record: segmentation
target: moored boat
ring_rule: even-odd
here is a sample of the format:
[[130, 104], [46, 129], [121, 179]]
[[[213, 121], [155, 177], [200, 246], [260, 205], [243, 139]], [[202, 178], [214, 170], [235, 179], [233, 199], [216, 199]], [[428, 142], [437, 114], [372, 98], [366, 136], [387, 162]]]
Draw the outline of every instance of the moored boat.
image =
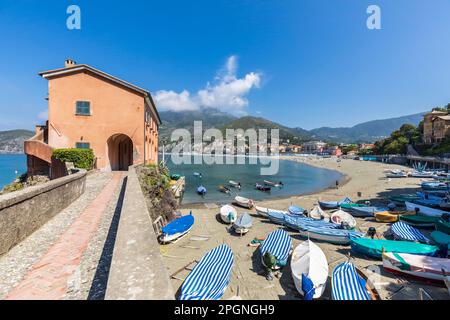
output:
[[195, 177], [202, 178], [202, 174], [198, 172], [194, 172], [193, 174]]
[[437, 232], [438, 231], [440, 231], [446, 234], [450, 234], [450, 223], [449, 221], [444, 219], [444, 217], [441, 217], [435, 224]]
[[236, 204], [242, 207], [244, 207], [250, 209], [253, 207], [254, 203], [252, 199], [244, 198], [246, 197], [236, 196], [234, 199]]
[[401, 215], [399, 216], [399, 220], [405, 222], [414, 227], [421, 228], [432, 228], [436, 225], [435, 224], [439, 219], [439, 217], [427, 216], [419, 214], [415, 215]]
[[[262, 264], [266, 267], [275, 270], [279, 269], [283, 266], [286, 265], [289, 254], [292, 249], [292, 241], [289, 235], [286, 231], [280, 229], [270, 233], [259, 248]], [[274, 257], [275, 259], [272, 264], [267, 263], [267, 259], [272, 260], [271, 257]]]
[[268, 217], [270, 221], [276, 224], [283, 225], [285, 224], [285, 215], [288, 213], [278, 210], [269, 210], [268, 213]]
[[380, 207], [368, 206], [366, 207], [353, 207], [349, 212], [352, 216], [357, 217], [372, 217], [378, 212], [382, 212], [387, 211], [390, 209], [386, 207]]
[[439, 231], [435, 231], [431, 232], [430, 236], [433, 240], [441, 249], [442, 251], [447, 245], [447, 255], [450, 255], [450, 235], [444, 233]]
[[233, 226], [235, 232], [242, 235], [243, 234], [247, 233], [252, 226], [252, 220], [251, 216], [247, 213], [245, 213], [240, 216], [237, 219], [234, 223]]
[[409, 202], [405, 202], [406, 208], [409, 211], [417, 211], [423, 215], [436, 217], [440, 217], [447, 212], [442, 210], [432, 208], [414, 203]]
[[299, 233], [302, 237], [309, 238], [334, 244], [344, 245], [348, 245], [350, 242], [350, 236], [355, 237], [362, 237], [363, 235], [362, 233], [354, 231], [342, 229], [336, 229], [320, 227], [302, 226], [303, 227], [298, 229]]
[[399, 215], [390, 213], [389, 211], [381, 211], [383, 212], [379, 212], [375, 213], [375, 218], [377, 222], [381, 222], [388, 223], [397, 222], [399, 219]]
[[382, 252], [383, 267], [388, 271], [409, 276], [421, 280], [437, 282], [445, 282], [445, 273], [441, 270], [450, 271], [450, 259], [402, 253], [390, 252]]
[[263, 217], [268, 217], [268, 213], [270, 209], [266, 207], [262, 207], [258, 206], [255, 205], [254, 207], [256, 211], [257, 214]]
[[288, 210], [289, 214], [297, 216], [304, 216], [305, 209], [302, 208], [297, 206], [292, 205], [288, 207]]
[[303, 296], [305, 300], [309, 300], [316, 299], [321, 297], [325, 289], [328, 276], [328, 263], [324, 252], [314, 243], [310, 240], [306, 240], [297, 246], [292, 253], [291, 262], [291, 272], [295, 286], [298, 292]]
[[340, 201], [318, 201], [319, 204], [322, 209], [338, 209], [338, 208], [340, 205], [353, 202], [349, 197], [345, 198]]
[[271, 191], [271, 187], [269, 187], [256, 183], [255, 185], [255, 189], [261, 191], [265, 192], [269, 192]]
[[232, 269], [234, 259], [232, 249], [228, 246], [223, 244], [208, 252], [195, 266], [183, 282], [180, 293], [179, 300], [217, 300], [222, 297], [231, 279]]
[[229, 183], [229, 185], [240, 190], [241, 188], [241, 184], [240, 182], [236, 182], [232, 180], [230, 180]]
[[162, 228], [162, 234], [158, 238], [159, 242], [163, 244], [172, 242], [181, 238], [190, 232], [193, 226], [195, 220], [192, 212], [188, 215], [183, 216], [172, 221]]
[[275, 182], [267, 180], [264, 180], [264, 184], [267, 185], [277, 187], [281, 187], [283, 186], [283, 182], [279, 181], [281, 182]]
[[352, 229], [356, 227], [356, 221], [353, 216], [348, 213], [344, 211], [339, 209], [331, 214], [331, 216], [330, 221], [336, 224], [340, 225], [345, 224], [350, 228], [352, 228]]
[[205, 195], [207, 191], [205, 187], [202, 185], [200, 185], [197, 189], [197, 193], [200, 195], [204, 196]]
[[433, 245], [418, 243], [407, 241], [400, 241], [380, 239], [362, 238], [357, 238], [351, 237], [350, 241], [351, 245], [352, 251], [363, 254], [378, 259], [382, 259], [382, 251], [389, 252], [394, 252], [435, 256], [439, 250], [439, 248]]
[[319, 205], [316, 205], [308, 214], [311, 218], [319, 220], [328, 220], [329, 222], [330, 216], [321, 209]]
[[331, 280], [332, 284], [332, 300], [381, 300], [379, 295], [374, 286], [362, 272], [356, 268], [352, 262], [344, 262], [336, 267], [333, 271]]
[[237, 210], [233, 207], [230, 205], [225, 205], [220, 208], [220, 215], [221, 219], [223, 222], [228, 224], [233, 223], [236, 221], [237, 217]]
[[223, 193], [230, 194], [231, 190], [228, 187], [221, 185], [218, 186], [218, 191], [222, 192]]
[[181, 175], [179, 174], [171, 174], [170, 177], [171, 180], [175, 180], [176, 181], [180, 179], [181, 177]]
[[394, 238], [399, 240], [417, 242], [428, 243], [431, 241], [417, 229], [402, 221], [400, 221], [395, 223], [391, 226], [390, 231], [394, 236]]

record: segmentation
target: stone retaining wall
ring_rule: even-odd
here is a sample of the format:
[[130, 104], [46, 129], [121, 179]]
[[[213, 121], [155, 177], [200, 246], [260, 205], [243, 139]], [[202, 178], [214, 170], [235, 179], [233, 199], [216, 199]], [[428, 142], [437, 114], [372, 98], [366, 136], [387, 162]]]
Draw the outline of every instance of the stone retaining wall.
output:
[[167, 271], [161, 256], [159, 247], [146, 204], [136, 172], [136, 166], [130, 166], [128, 174], [125, 193], [110, 270], [105, 299], [112, 300], [143, 300], [166, 299], [174, 299], [174, 294]]
[[6, 253], [14, 246], [31, 234], [84, 193], [86, 184], [86, 170], [81, 170], [74, 174], [47, 182], [43, 184], [30, 187], [25, 189], [0, 196], [0, 255]]

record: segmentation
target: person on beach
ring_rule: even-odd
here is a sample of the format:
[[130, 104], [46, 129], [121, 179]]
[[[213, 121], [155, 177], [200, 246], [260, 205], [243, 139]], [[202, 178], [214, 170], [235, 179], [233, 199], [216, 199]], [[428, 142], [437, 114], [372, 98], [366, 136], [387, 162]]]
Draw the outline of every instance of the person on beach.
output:
[[336, 183], [336, 189], [340, 188], [339, 187], [339, 182], [337, 179], [335, 185]]

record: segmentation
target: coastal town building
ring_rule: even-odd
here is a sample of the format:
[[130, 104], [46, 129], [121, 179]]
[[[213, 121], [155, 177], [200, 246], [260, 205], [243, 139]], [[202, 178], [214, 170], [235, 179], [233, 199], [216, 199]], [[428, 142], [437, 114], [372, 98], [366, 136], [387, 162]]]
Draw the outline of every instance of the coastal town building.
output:
[[327, 144], [325, 142], [319, 141], [310, 141], [302, 144], [301, 149], [302, 147], [302, 153], [311, 153], [309, 154], [316, 153], [322, 153]]
[[447, 112], [443, 111], [434, 110], [434, 111], [428, 113], [424, 115], [423, 132], [423, 142], [429, 144], [441, 142], [446, 136], [450, 135], [450, 116]]
[[36, 135], [29, 140], [25, 141], [24, 148], [27, 155], [28, 172], [32, 173], [44, 171], [51, 171], [52, 163], [52, 150], [58, 148], [87, 148], [92, 149], [95, 157], [95, 167], [104, 171], [119, 170], [127, 170], [130, 165], [140, 163], [157, 163], [158, 151], [158, 129], [161, 121], [150, 92], [123, 80], [85, 64], [76, 64], [73, 60], [67, 59], [63, 68], [41, 72], [39, 75], [48, 80], [48, 120], [45, 125], [36, 125]]

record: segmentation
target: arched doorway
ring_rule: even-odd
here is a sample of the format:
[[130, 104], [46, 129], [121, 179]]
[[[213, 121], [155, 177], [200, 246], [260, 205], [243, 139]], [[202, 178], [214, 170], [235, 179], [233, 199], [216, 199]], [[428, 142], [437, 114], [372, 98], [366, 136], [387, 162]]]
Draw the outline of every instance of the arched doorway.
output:
[[123, 134], [115, 134], [109, 138], [107, 142], [108, 150], [108, 154], [110, 166], [112, 171], [123, 170], [128, 170], [128, 167], [133, 164], [133, 143], [131, 139], [127, 135]]

